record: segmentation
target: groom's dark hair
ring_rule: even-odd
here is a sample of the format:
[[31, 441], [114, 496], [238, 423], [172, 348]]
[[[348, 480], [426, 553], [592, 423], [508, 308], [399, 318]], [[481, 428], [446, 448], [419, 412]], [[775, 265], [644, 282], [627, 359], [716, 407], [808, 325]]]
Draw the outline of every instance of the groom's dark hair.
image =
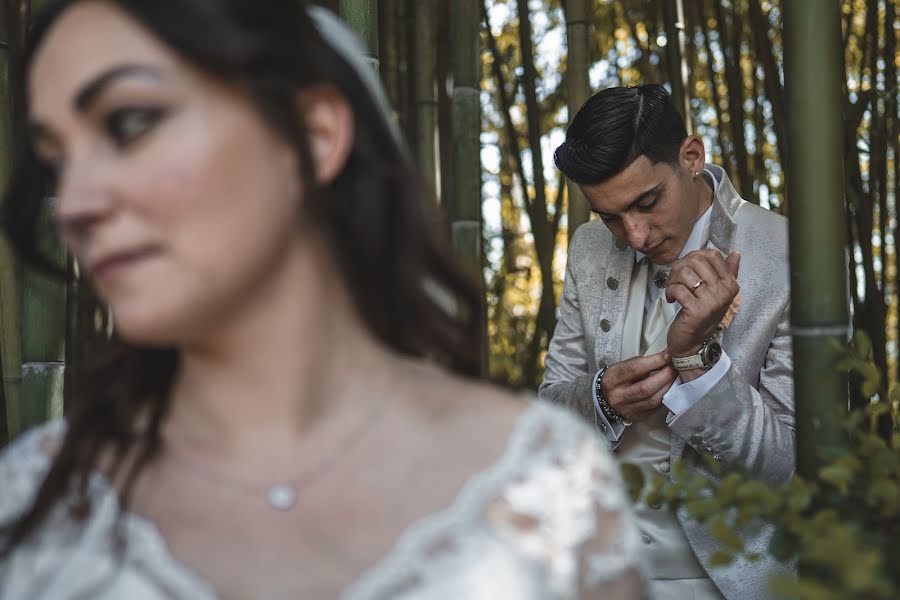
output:
[[587, 100], [575, 116], [567, 130], [565, 141], [554, 151], [555, 164], [569, 180], [579, 184], [595, 184], [604, 182], [622, 171], [641, 155], [647, 156], [654, 164], [661, 162], [676, 166], [680, 147], [687, 135], [684, 121], [671, 101], [669, 93], [660, 84], [647, 84], [634, 87], [614, 87], [600, 91]]

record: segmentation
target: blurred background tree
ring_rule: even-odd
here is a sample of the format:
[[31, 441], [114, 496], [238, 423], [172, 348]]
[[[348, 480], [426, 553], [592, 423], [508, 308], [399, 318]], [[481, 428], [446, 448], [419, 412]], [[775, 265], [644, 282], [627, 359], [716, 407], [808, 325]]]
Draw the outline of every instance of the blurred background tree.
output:
[[[380, 70], [400, 124], [442, 215], [442, 227], [458, 255], [483, 282], [485, 301], [484, 367], [495, 379], [518, 387], [535, 388], [541, 380], [546, 347], [555, 325], [569, 233], [588, 217], [583, 198], [557, 172], [551, 159], [572, 114], [590, 93], [609, 86], [659, 82], [668, 85], [695, 133], [703, 139], [712, 162], [725, 166], [743, 197], [783, 214], [789, 202], [784, 181], [786, 142], [781, 0], [319, 0], [325, 6], [344, 15], [368, 45], [373, 65]], [[900, 328], [898, 297], [897, 193], [900, 176], [898, 0], [839, 0], [843, 17], [846, 211], [852, 311], [855, 328], [871, 332], [874, 362], [883, 374], [879, 397], [898, 379]], [[70, 286], [64, 298], [43, 283], [49, 305], [30, 300], [33, 286], [0, 246], [0, 360], [4, 380], [0, 440], [22, 428], [22, 414], [41, 419], [62, 410], [56, 386], [34, 399], [22, 396], [22, 374], [38, 372], [30, 364], [44, 364], [58, 381], [63, 323], [67, 323], [66, 362], [77, 361], [81, 340], [107, 327], [84, 292]], [[0, 174], [4, 180], [14, 156], [14, 131], [19, 121], [14, 104], [15, 68], [26, 19], [36, 0], [5, 0], [0, 35], [3, 140]], [[52, 335], [37, 334], [30, 317], [51, 323]], [[39, 335], [49, 341], [43, 349], [30, 351]]]

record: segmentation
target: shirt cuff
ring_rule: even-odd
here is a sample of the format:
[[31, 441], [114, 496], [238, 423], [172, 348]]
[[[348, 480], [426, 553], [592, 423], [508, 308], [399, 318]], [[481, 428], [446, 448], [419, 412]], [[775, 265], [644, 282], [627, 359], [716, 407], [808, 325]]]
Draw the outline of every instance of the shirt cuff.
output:
[[666, 419], [667, 424], [671, 423], [677, 416], [690, 408], [703, 397], [724, 377], [731, 366], [731, 361], [727, 354], [723, 351], [721, 358], [715, 365], [700, 377], [687, 383], [682, 383], [680, 377], [677, 378], [668, 391], [664, 394], [662, 402], [670, 411]]
[[592, 379], [591, 394], [595, 410], [595, 420], [598, 431], [605, 437], [611, 449], [615, 449], [619, 442], [626, 426], [622, 422], [610, 423], [604, 414], [600, 407], [596, 392], [597, 388], [597, 381], [601, 372], [599, 370]]

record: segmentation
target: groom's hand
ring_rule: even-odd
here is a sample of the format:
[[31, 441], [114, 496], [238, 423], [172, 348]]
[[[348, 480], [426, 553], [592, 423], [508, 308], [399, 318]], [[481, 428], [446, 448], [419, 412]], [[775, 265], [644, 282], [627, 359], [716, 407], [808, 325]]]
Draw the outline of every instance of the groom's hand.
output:
[[692, 252], [676, 262], [669, 277], [666, 289], [666, 299], [671, 302], [676, 300], [682, 305], [668, 332], [667, 347], [671, 356], [680, 357], [696, 353], [707, 338], [713, 335], [740, 290], [737, 281], [741, 254], [733, 252], [726, 257], [716, 250], [705, 249]]
[[663, 397], [677, 377], [677, 371], [672, 367], [667, 351], [644, 357], [636, 357], [611, 365], [605, 372], [601, 382], [603, 394], [609, 405], [630, 421], [642, 421], [649, 417], [660, 405]]

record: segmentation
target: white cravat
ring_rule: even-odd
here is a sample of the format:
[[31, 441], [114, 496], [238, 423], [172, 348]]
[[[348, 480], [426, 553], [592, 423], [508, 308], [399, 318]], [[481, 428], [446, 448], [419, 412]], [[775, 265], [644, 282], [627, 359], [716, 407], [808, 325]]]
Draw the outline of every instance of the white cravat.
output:
[[634, 263], [624, 321], [622, 346], [620, 359], [625, 360], [638, 355], [642, 340], [642, 324], [644, 320], [644, 309], [647, 292], [647, 287], [649, 276], [649, 259], [644, 258]]
[[644, 317], [642, 337], [640, 348], [640, 355], [647, 356], [662, 351], [667, 345], [667, 335], [669, 327], [676, 315], [676, 305], [667, 301], [661, 290]]

